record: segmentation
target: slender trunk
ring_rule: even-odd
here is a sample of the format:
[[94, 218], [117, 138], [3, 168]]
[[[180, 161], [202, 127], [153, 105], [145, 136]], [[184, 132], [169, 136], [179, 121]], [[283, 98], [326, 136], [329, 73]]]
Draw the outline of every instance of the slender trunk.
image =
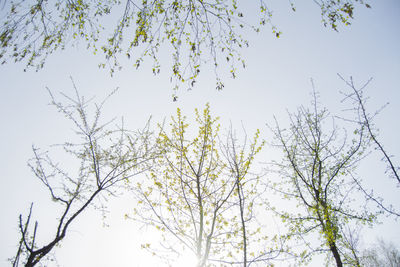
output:
[[334, 242], [331, 242], [330, 244], [329, 242], [329, 246], [330, 250], [332, 253], [335, 259], [337, 267], [342, 267], [343, 265], [341, 258], [335, 243]]
[[239, 177], [237, 180], [237, 189], [239, 200], [240, 214], [242, 227], [243, 245], [243, 267], [246, 267], [247, 265], [247, 243], [246, 228], [244, 214], [244, 200], [242, 197], [240, 184]]
[[202, 247], [203, 235], [204, 227], [203, 222], [204, 224], [204, 218], [202, 201], [199, 177], [197, 177], [196, 185], [197, 189], [197, 194], [199, 209], [199, 230], [197, 244], [197, 256], [199, 261], [198, 265], [199, 267], [203, 266], [202, 251]]

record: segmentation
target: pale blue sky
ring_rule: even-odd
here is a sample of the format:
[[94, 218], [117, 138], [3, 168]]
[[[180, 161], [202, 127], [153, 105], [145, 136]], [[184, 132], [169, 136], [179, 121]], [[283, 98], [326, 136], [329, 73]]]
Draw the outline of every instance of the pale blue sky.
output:
[[[267, 142], [271, 136], [265, 124], [272, 122], [273, 114], [286, 123], [286, 110], [293, 110], [300, 105], [309, 103], [311, 87], [310, 78], [314, 80], [316, 88], [321, 94], [321, 101], [333, 112], [341, 110], [339, 90], [346, 90], [345, 85], [335, 74], [340, 73], [345, 77], [353, 76], [360, 85], [373, 76], [373, 81], [367, 89], [371, 111], [389, 101], [390, 105], [377, 117], [376, 124], [381, 129], [380, 138], [398, 163], [400, 155], [399, 135], [400, 93], [400, 2], [396, 0], [382, 0], [372, 4], [372, 9], [361, 8], [356, 10], [353, 25], [343, 29], [338, 33], [321, 26], [318, 7], [312, 2], [297, 5], [297, 12], [291, 12], [289, 1], [272, 0], [271, 5], [274, 10], [274, 22], [283, 33], [280, 39], [275, 38], [267, 26], [260, 34], [250, 32], [246, 35], [251, 47], [241, 52], [247, 63], [246, 69], [239, 69], [237, 79], [226, 78], [224, 91], [216, 91], [213, 71], [203, 67], [199, 81], [192, 91], [187, 91], [184, 86], [179, 90], [179, 102], [171, 102], [172, 94], [167, 62], [161, 64], [166, 67], [159, 76], [154, 76], [148, 64], [137, 70], [126, 66], [111, 78], [107, 70], [98, 69], [99, 57], [88, 54], [84, 48], [69, 48], [50, 56], [43, 70], [23, 72], [23, 64], [9, 64], [0, 66], [0, 120], [3, 128], [0, 134], [0, 164], [1, 168], [0, 207], [1, 212], [0, 229], [1, 242], [0, 257], [0, 266], [7, 266], [5, 259], [15, 254], [18, 237], [17, 222], [19, 213], [27, 213], [30, 201], [35, 201], [35, 213], [41, 220], [54, 218], [45, 190], [33, 176], [25, 162], [32, 156], [31, 145], [46, 148], [51, 144], [63, 142], [71, 134], [70, 125], [48, 104], [49, 98], [45, 86], [56, 92], [73, 93], [69, 75], [73, 78], [82, 95], [97, 96], [99, 101], [116, 87], [121, 89], [110, 100], [103, 111], [107, 118], [123, 116], [129, 128], [140, 128], [152, 114], [155, 123], [174, 113], [178, 106], [191, 118], [195, 107], [203, 108], [205, 103], [210, 103], [213, 114], [220, 116], [227, 128], [231, 120], [235, 128], [240, 129], [242, 122], [250, 134], [259, 128]], [[122, 216], [131, 206], [124, 200], [110, 203], [113, 208], [108, 219], [110, 227], [103, 229], [99, 214], [89, 211], [72, 225], [70, 234], [57, 252], [60, 267], [86, 266], [153, 266], [144, 252], [135, 253], [146, 236], [132, 221], [124, 221]], [[382, 173], [384, 167], [376, 161], [380, 156], [376, 156], [361, 166], [366, 180], [393, 203], [399, 203], [398, 190]], [[369, 243], [377, 236], [382, 236], [400, 245], [400, 230], [392, 220], [384, 220], [384, 224], [369, 232], [365, 239]], [[267, 147], [259, 160], [270, 157]], [[168, 49], [164, 49], [162, 57], [168, 61]], [[41, 223], [39, 231], [46, 231], [45, 223]]]

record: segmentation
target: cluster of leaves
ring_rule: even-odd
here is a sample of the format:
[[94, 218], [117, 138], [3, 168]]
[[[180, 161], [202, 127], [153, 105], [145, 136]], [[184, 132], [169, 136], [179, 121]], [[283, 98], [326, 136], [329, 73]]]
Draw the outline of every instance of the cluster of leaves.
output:
[[[118, 58], [119, 54], [124, 54], [129, 58], [134, 55], [135, 67], [139, 67], [146, 55], [153, 59], [153, 74], [160, 73], [160, 65], [158, 59], [158, 51], [162, 43], [166, 42], [170, 44], [173, 50], [172, 76], [178, 82], [188, 82], [193, 86], [200, 71], [200, 65], [206, 61], [212, 60], [217, 68], [217, 60], [223, 58], [229, 63], [231, 74], [235, 76], [235, 61], [245, 62], [240, 58], [237, 49], [248, 45], [236, 28], [250, 27], [258, 31], [258, 27], [250, 26], [243, 20], [244, 14], [239, 9], [236, 0], [222, 1], [209, 1], [198, 0], [190, 1], [176, 0], [138, 1], [128, 0], [124, 2], [117, 0], [99, 0], [55, 1], [42, 0], [38, 1], [16, 1], [7, 5], [8, 11], [1, 26], [0, 39], [2, 64], [6, 62], [7, 55], [16, 61], [27, 60], [27, 66], [34, 66], [42, 68], [47, 56], [59, 48], [64, 49], [68, 43], [74, 40], [83, 40], [95, 52], [102, 51], [112, 72], [120, 67]], [[106, 22], [106, 16], [120, 13], [117, 25], [110, 30], [108, 29], [112, 21]], [[267, 9], [265, 3], [261, 1], [262, 24], [269, 20], [270, 14]], [[222, 89], [223, 85], [220, 81], [216, 84], [218, 89]], [[144, 47], [141, 53], [137, 47], [141, 45]], [[99, 65], [106, 68], [106, 62]], [[100, 33], [107, 33], [108, 38]]]
[[[250, 11], [244, 12], [236, 0], [157, 0], [153, 1], [143, 0], [98, 0], [50, 1], [46, 0], [30, 1], [19, 0], [7, 3], [0, 28], [0, 58], [3, 64], [10, 58], [16, 61], [26, 60], [28, 67], [34, 66], [38, 69], [42, 68], [48, 55], [59, 49], [64, 49], [71, 41], [74, 45], [79, 39], [87, 44], [88, 49], [96, 53], [101, 50], [107, 60], [99, 66], [110, 67], [111, 73], [120, 68], [120, 55], [125, 55], [129, 60], [132, 56], [136, 68], [141, 65], [145, 57], [150, 57], [153, 62], [152, 73], [159, 74], [161, 67], [158, 53], [163, 43], [167, 43], [172, 50], [171, 79], [175, 81], [175, 90], [182, 83], [188, 83], [189, 87], [193, 87], [199, 74], [202, 65], [209, 62], [215, 66], [216, 87], [219, 91], [224, 87], [216, 68], [224, 62], [229, 66], [229, 71], [232, 77], [236, 76], [237, 66], [246, 66], [240, 54], [240, 48], [248, 46], [248, 41], [241, 35], [247, 28], [258, 32], [261, 25], [270, 24], [273, 32], [278, 38], [281, 34], [271, 22], [272, 14], [263, 0], [259, 1], [259, 23], [251, 24], [249, 15]], [[323, 22], [336, 30], [339, 23], [348, 25], [353, 17], [354, 3], [364, 4], [363, 0], [330, 1], [320, 0], [315, 2], [320, 5]], [[108, 20], [117, 17], [118, 21]]]
[[332, 28], [333, 30], [338, 31], [338, 25], [342, 24], [347, 26], [351, 24], [351, 20], [353, 19], [354, 9], [356, 4], [361, 4], [368, 8], [372, 8], [366, 1], [362, 0], [349, 0], [345, 1], [325, 0], [317, 0], [313, 2], [315, 2], [320, 6], [321, 10], [322, 21], [324, 25]]
[[64, 49], [71, 40], [78, 39], [83, 39], [88, 45], [88, 47], [94, 47], [98, 40], [98, 36], [102, 27], [98, 20], [102, 17], [110, 13], [111, 9], [119, 1], [115, 0], [95, 1], [55, 1], [41, 0], [39, 1], [14, 1], [7, 3], [6, 7], [8, 11], [5, 15], [1, 26], [0, 37], [0, 42], [1, 46], [0, 57], [2, 60], [2, 64], [6, 63], [7, 56], [17, 61], [27, 60], [27, 67], [35, 66], [38, 69], [42, 68], [48, 55], [59, 49]]

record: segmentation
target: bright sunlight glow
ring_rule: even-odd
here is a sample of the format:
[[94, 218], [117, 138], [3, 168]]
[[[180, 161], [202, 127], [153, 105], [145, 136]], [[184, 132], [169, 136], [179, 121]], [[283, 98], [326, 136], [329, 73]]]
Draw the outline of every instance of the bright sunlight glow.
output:
[[183, 251], [181, 255], [174, 264], [174, 266], [179, 267], [196, 267], [197, 265], [197, 257], [190, 251]]

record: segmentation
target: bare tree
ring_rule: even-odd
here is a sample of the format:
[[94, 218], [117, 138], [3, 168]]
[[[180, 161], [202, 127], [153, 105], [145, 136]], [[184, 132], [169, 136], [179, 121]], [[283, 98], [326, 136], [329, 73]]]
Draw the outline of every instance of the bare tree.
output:
[[34, 158], [28, 163], [36, 177], [47, 189], [52, 200], [62, 208], [57, 220], [57, 224], [51, 239], [47, 241], [38, 241], [39, 221], [32, 222], [32, 204], [26, 219], [20, 214], [19, 221], [19, 228], [21, 236], [16, 256], [10, 260], [14, 267], [21, 265], [29, 267], [46, 262], [49, 258], [50, 253], [67, 235], [69, 227], [77, 217], [91, 206], [103, 205], [101, 200], [116, 193], [121, 186], [132, 177], [140, 173], [147, 168], [146, 164], [151, 152], [149, 144], [151, 134], [147, 126], [143, 130], [135, 132], [128, 131], [121, 127], [114, 129], [110, 128], [110, 123], [102, 123], [101, 118], [101, 112], [104, 102], [99, 105], [94, 105], [94, 115], [89, 114], [90, 101], [79, 95], [78, 91], [74, 85], [76, 95], [72, 98], [63, 94], [65, 102], [57, 102], [51, 93], [52, 105], [73, 124], [76, 136], [80, 139], [76, 142], [66, 142], [58, 146], [74, 159], [77, 164], [76, 172], [72, 174], [52, 158], [48, 152], [42, 152], [37, 148], [33, 148]]
[[396, 248], [394, 244], [385, 242], [384, 240], [380, 239], [374, 247], [369, 249], [364, 250], [364, 252], [362, 256], [362, 260], [363, 266], [368, 267], [378, 267], [383, 266], [392, 267], [396, 267], [400, 266], [400, 252], [398, 248]]
[[347, 100], [351, 100], [354, 106], [354, 110], [356, 114], [356, 118], [355, 122], [362, 125], [366, 128], [369, 135], [379, 151], [382, 153], [382, 159], [387, 165], [387, 171], [390, 177], [397, 180], [398, 186], [400, 186], [400, 179], [399, 175], [400, 167], [395, 165], [392, 159], [393, 157], [387, 151], [384, 147], [382, 143], [378, 140], [378, 136], [376, 128], [373, 121], [375, 116], [382, 110], [382, 108], [372, 114], [368, 113], [366, 106], [368, 98], [364, 96], [364, 91], [372, 79], [369, 79], [364, 85], [357, 89], [351, 76], [349, 80], [345, 80], [339, 73], [338, 75], [346, 84], [350, 89], [352, 93], [345, 94], [345, 98], [343, 101]]
[[[326, 130], [326, 125], [331, 117], [327, 110], [319, 107], [317, 93], [313, 92], [312, 108], [300, 107], [296, 113], [289, 113], [290, 125], [287, 129], [282, 129], [277, 122], [272, 130], [276, 140], [275, 145], [283, 151], [284, 157], [283, 161], [274, 163], [279, 169], [281, 182], [271, 185], [272, 189], [296, 205], [295, 209], [287, 211], [274, 210], [280, 215], [288, 230], [287, 236], [295, 238], [299, 241], [304, 242], [306, 248], [301, 254], [304, 258], [316, 253], [322, 253], [333, 256], [335, 264], [339, 267], [343, 266], [348, 255], [344, 240], [345, 228], [354, 223], [373, 223], [375, 219], [375, 214], [363, 205], [353, 205], [357, 186], [351, 174], [355, 169], [362, 158], [368, 144], [368, 138], [365, 138], [365, 128], [361, 126], [355, 131], [354, 138], [348, 137], [345, 131], [341, 133], [332, 119], [332, 130]], [[311, 236], [317, 236], [321, 243], [313, 244]]]
[[[354, 118], [340, 118], [342, 119], [356, 124], [366, 129], [366, 132], [372, 141], [376, 148], [382, 155], [382, 160], [387, 166], [386, 172], [390, 178], [394, 179], [397, 187], [400, 187], [400, 182], [399, 173], [400, 167], [395, 164], [394, 158], [383, 145], [381, 141], [378, 138], [378, 131], [374, 123], [374, 119], [382, 110], [386, 105], [371, 114], [367, 108], [367, 103], [368, 97], [365, 96], [365, 89], [370, 83], [372, 79], [370, 79], [363, 85], [357, 88], [352, 77], [347, 80], [343, 78], [340, 74], [337, 75], [344, 81], [350, 90], [350, 93], [346, 92], [342, 92], [345, 96], [342, 102], [350, 102], [351, 108], [348, 109], [354, 114]], [[375, 196], [372, 191], [365, 189], [362, 184], [358, 183], [358, 185], [368, 198], [378, 204], [381, 209], [388, 214], [394, 215], [400, 218], [400, 213], [391, 205], [387, 205], [383, 203], [384, 201], [381, 197]]]

